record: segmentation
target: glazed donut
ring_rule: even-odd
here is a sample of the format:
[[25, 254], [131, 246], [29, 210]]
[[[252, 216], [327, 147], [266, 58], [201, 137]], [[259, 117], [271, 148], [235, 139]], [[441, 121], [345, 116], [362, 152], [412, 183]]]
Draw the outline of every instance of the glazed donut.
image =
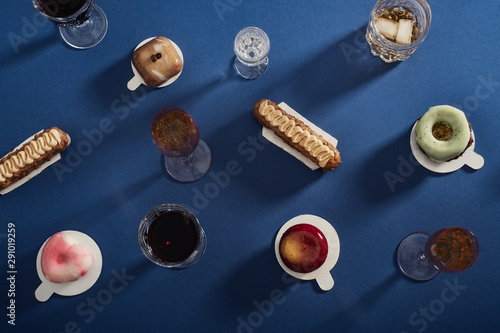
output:
[[461, 156], [464, 151], [472, 142], [470, 125], [467, 120], [465, 114], [460, 110], [448, 105], [433, 106], [419, 119], [415, 127], [416, 141], [421, 150], [432, 160], [439, 163], [445, 162]]

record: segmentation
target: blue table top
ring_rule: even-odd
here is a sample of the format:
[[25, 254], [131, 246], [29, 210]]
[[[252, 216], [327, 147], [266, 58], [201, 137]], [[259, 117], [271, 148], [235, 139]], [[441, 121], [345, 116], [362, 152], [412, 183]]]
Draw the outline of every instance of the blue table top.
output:
[[[304, 2], [295, 0], [247, 1], [236, 0], [119, 2], [99, 0], [98, 5], [106, 12], [109, 22], [108, 34], [98, 46], [84, 51], [66, 47], [53, 24], [41, 18], [29, 1], [7, 1], [0, 29], [1, 89], [0, 156], [43, 128], [57, 126], [70, 134], [72, 141], [59, 162], [14, 191], [0, 198], [1, 314], [2, 332], [153, 332], [161, 330], [168, 332], [489, 332], [500, 326], [499, 312], [500, 251], [498, 215], [500, 208], [500, 155], [498, 145], [500, 86], [498, 27], [499, 1], [489, 0], [459, 2], [431, 1], [432, 21], [427, 39], [407, 61], [388, 65], [370, 54], [364, 35], [373, 0]], [[463, 110], [473, 127], [476, 140], [475, 150], [485, 158], [484, 167], [476, 172], [466, 166], [450, 174], [432, 173], [414, 161], [408, 140], [412, 125], [430, 106], [450, 104]], [[54, 295], [45, 303], [37, 302], [33, 293], [40, 283], [35, 266], [38, 249], [49, 236], [61, 230], [78, 230], [95, 239], [103, 255], [102, 273], [94, 286], [82, 294], [70, 297]], [[336, 284], [331, 291], [322, 292], [315, 282], [296, 280], [283, 272], [274, 255], [274, 236], [287, 220], [302, 214], [314, 214], [331, 222], [340, 237], [340, 258], [331, 272]], [[342, 164], [332, 172], [312, 171], [282, 150], [259, 139], [261, 127], [251, 113], [254, 103], [263, 98], [286, 103], [339, 140]], [[208, 247], [200, 263], [183, 270], [171, 270], [154, 265], [142, 255], [136, 238], [139, 221], [152, 207], [164, 203], [179, 203], [196, 213], [207, 235]], [[417, 283], [404, 278], [395, 265], [394, 256], [399, 241], [413, 231], [434, 231], [454, 224], [475, 232], [482, 250], [473, 268], [458, 274], [441, 274], [428, 282]], [[202, 136], [212, 148], [214, 159], [210, 174], [195, 183], [176, 183], [162, 170], [160, 153], [151, 141], [150, 124], [155, 112], [167, 106], [182, 107], [194, 117]], [[130, 63], [133, 48], [145, 38], [160, 35], [170, 38], [182, 49], [186, 65], [179, 79], [167, 88], [128, 90], [126, 84], [133, 75]], [[242, 27], [255, 25], [267, 32], [271, 42], [268, 71], [257, 80], [247, 81], [237, 76], [232, 69], [234, 37]], [[14, 271], [8, 266], [9, 240], [15, 233]], [[233, 166], [237, 171], [226, 177]]]

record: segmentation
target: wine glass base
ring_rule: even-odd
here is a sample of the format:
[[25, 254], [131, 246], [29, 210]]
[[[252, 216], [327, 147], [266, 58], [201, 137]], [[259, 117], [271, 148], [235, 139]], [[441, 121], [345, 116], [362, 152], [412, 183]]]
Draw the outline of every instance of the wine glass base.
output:
[[430, 236], [430, 234], [425, 232], [416, 232], [409, 235], [400, 242], [397, 251], [397, 260], [400, 270], [408, 277], [414, 280], [421, 281], [427, 281], [439, 274], [439, 270], [425, 258], [425, 247]]
[[108, 20], [103, 10], [95, 4], [93, 10], [88, 20], [79, 26], [71, 27], [59, 27], [59, 29], [61, 36], [66, 43], [71, 46], [78, 49], [85, 49], [90, 48], [98, 44], [105, 36], [108, 28]]
[[164, 156], [164, 162], [167, 172], [175, 179], [181, 182], [192, 182], [197, 180], [206, 175], [210, 168], [212, 163], [212, 155], [211, 150], [207, 143], [200, 138], [197, 147], [189, 156], [180, 158], [170, 157]]
[[261, 64], [253, 66], [249, 66], [243, 63], [236, 57], [233, 66], [238, 75], [246, 79], [251, 80], [255, 79], [259, 77], [267, 71], [268, 65], [268, 58], [265, 59]]

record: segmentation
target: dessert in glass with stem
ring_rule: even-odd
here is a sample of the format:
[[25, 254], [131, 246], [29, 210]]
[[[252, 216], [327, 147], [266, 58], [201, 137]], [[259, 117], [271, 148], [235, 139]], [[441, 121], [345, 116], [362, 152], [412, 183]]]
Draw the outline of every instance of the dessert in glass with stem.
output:
[[59, 31], [64, 41], [69, 45], [78, 49], [85, 49], [90, 48], [96, 45], [103, 39], [106, 34], [108, 26], [107, 18], [104, 12], [101, 8], [94, 4], [94, 0], [31, 0], [34, 7], [44, 16], [59, 27]]
[[153, 140], [156, 146], [164, 156], [164, 164], [167, 171], [173, 178], [181, 182], [191, 182], [200, 179], [209, 171], [212, 161], [212, 155], [211, 150], [207, 143], [199, 138], [199, 133], [197, 125], [187, 112], [177, 107], [169, 107], [159, 111], [155, 116], [152, 122], [151, 129]]
[[460, 227], [448, 227], [440, 230], [432, 234], [425, 232], [414, 232], [403, 239], [400, 243], [397, 250], [397, 260], [400, 270], [408, 277], [414, 280], [423, 281], [430, 280], [441, 272], [448, 273], [457, 273], [469, 268], [474, 264], [479, 254], [479, 244], [474, 234], [468, 230]]

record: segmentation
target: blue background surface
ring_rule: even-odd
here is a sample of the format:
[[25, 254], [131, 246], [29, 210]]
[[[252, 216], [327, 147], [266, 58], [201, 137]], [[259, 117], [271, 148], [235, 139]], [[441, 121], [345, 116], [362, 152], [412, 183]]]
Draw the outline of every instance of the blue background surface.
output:
[[[498, 149], [500, 86], [499, 1], [431, 1], [432, 23], [426, 40], [406, 63], [387, 64], [372, 56], [363, 37], [373, 1], [224, 0], [210, 1], [97, 1], [108, 17], [110, 27], [104, 40], [94, 48], [79, 52], [64, 45], [52, 23], [42, 20], [29, 1], [6, 1], [0, 27], [0, 156], [43, 128], [57, 126], [69, 133], [73, 141], [59, 162], [16, 190], [0, 198], [0, 323], [3, 332], [231, 332], [492, 332], [500, 326], [499, 258], [500, 156]], [[451, 104], [464, 110], [475, 132], [477, 152], [486, 158], [484, 168], [475, 172], [466, 167], [446, 175], [435, 174], [416, 164], [411, 154], [409, 140], [411, 126], [430, 106]], [[315, 214], [329, 221], [337, 229], [341, 244], [339, 261], [332, 271], [336, 286], [326, 293], [319, 290], [316, 283], [296, 280], [283, 273], [274, 255], [274, 237], [282, 224], [299, 214]], [[83, 294], [72, 297], [54, 296], [44, 304], [37, 301], [33, 294], [40, 282], [35, 267], [36, 254], [46, 238], [61, 230], [78, 230], [94, 238], [103, 253], [102, 275], [93, 287]], [[286, 103], [338, 139], [343, 163], [333, 172], [312, 171], [275, 146], [257, 141], [261, 127], [251, 113], [254, 103], [263, 98]], [[208, 236], [208, 247], [201, 261], [188, 269], [175, 271], [154, 266], [142, 255], [136, 238], [140, 219], [154, 206], [164, 203], [180, 203], [194, 210]], [[459, 274], [442, 274], [423, 284], [405, 279], [395, 267], [394, 254], [399, 241], [414, 230], [433, 231], [452, 225], [468, 228], [478, 236], [482, 253], [473, 268]], [[157, 111], [168, 106], [180, 106], [192, 115], [215, 155], [210, 175], [189, 185], [174, 182], [161, 168], [160, 154], [151, 141], [150, 122]], [[130, 61], [133, 48], [144, 39], [159, 35], [172, 39], [182, 50], [186, 64], [180, 78], [166, 89], [127, 91], [126, 83], [132, 76]], [[261, 78], [249, 82], [236, 76], [232, 68], [234, 37], [241, 28], [252, 25], [262, 28], [271, 37], [270, 68]], [[9, 223], [15, 223], [16, 259], [15, 297], [8, 297], [7, 236]], [[7, 324], [9, 300], [15, 299], [15, 326]], [[227, 165], [237, 161], [237, 173], [227, 177]]]

